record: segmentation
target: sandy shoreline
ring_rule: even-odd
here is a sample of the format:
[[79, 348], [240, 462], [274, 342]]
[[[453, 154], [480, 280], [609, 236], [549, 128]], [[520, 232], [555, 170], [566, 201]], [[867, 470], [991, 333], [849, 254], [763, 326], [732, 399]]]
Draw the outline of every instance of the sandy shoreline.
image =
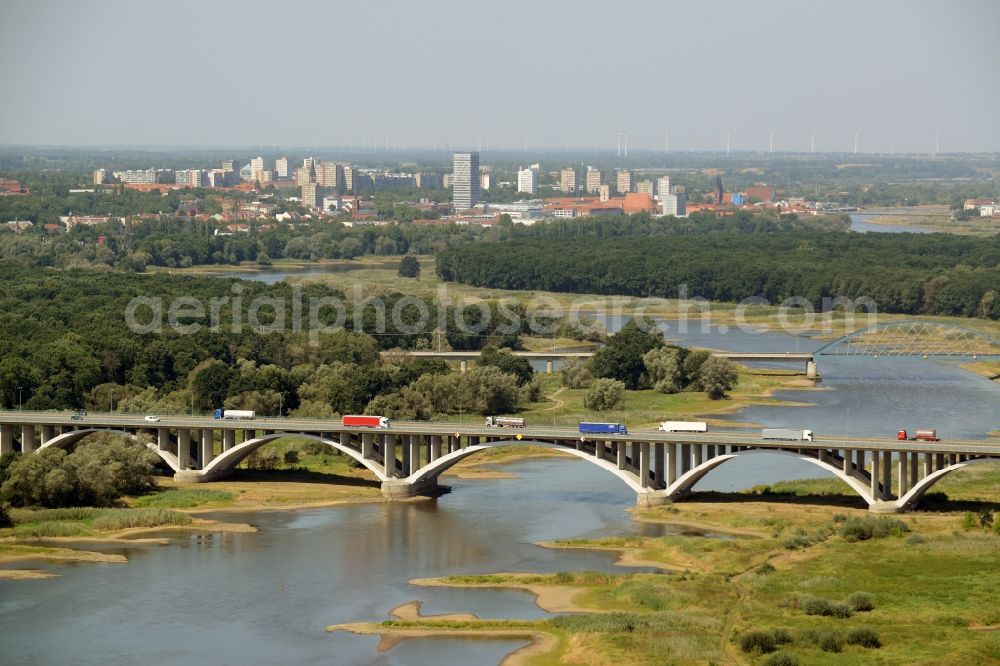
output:
[[557, 647], [559, 642], [557, 637], [549, 633], [527, 629], [473, 628], [460, 628], [434, 627], [422, 628], [402, 627], [398, 628], [370, 623], [350, 623], [327, 626], [326, 631], [331, 632], [342, 631], [350, 633], [366, 635], [378, 635], [381, 639], [376, 650], [385, 652], [403, 640], [415, 638], [438, 638], [457, 637], [475, 639], [522, 638], [531, 642], [526, 645], [510, 653], [500, 662], [500, 666], [523, 666], [533, 657], [551, 652]]
[[516, 580], [493, 583], [473, 583], [451, 582], [443, 578], [419, 578], [408, 581], [411, 585], [427, 587], [476, 588], [495, 588], [522, 589], [535, 595], [535, 603], [540, 609], [549, 613], [595, 613], [610, 612], [603, 609], [584, 606], [574, 602], [574, 598], [579, 594], [584, 591], [584, 587], [526, 583], [518, 582], [516, 579], [536, 576], [540, 574], [501, 572], [493, 575], [515, 578]]
[[13, 580], [27, 580], [53, 578], [60, 577], [60, 575], [35, 569], [0, 569], [0, 579]]

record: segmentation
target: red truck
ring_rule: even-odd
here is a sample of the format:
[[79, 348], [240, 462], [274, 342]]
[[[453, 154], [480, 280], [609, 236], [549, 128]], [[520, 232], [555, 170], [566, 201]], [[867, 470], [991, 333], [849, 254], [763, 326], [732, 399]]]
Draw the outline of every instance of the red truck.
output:
[[897, 441], [926, 441], [933, 442], [940, 441], [938, 437], [935, 429], [922, 429], [915, 431], [912, 437], [908, 436], [907, 430], [899, 430], [897, 434]]
[[342, 426], [349, 427], [378, 428], [389, 428], [389, 419], [382, 416], [356, 415], [346, 415], [342, 417]]

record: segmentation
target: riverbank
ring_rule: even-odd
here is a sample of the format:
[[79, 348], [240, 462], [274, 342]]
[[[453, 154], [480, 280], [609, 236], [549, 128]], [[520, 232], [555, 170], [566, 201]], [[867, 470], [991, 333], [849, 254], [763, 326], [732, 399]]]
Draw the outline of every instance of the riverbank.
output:
[[[993, 564], [1000, 555], [1000, 532], [982, 526], [965, 507], [986, 506], [1000, 512], [1000, 465], [980, 467], [975, 476], [944, 485], [951, 503], [934, 502], [928, 509], [898, 516], [874, 517], [840, 486], [840, 495], [819, 494], [815, 482], [784, 482], [783, 494], [769, 494], [766, 502], [744, 494], [696, 494], [689, 502], [632, 511], [633, 519], [716, 532], [710, 535], [631, 536], [553, 541], [546, 546], [620, 551], [672, 570], [671, 574], [629, 573], [501, 573], [412, 580], [414, 586], [524, 589], [535, 595], [539, 607], [549, 612], [575, 614], [517, 623], [518, 629], [550, 635], [550, 648], [530, 663], [757, 663], [757, 655], [740, 650], [741, 638], [756, 631], [780, 637], [778, 648], [804, 663], [991, 663], [1000, 657], [1000, 610], [991, 602], [1000, 574]], [[450, 621], [409, 614], [402, 623], [398, 615], [386, 622], [336, 625], [328, 629], [397, 636], [447, 637], [461, 634], [502, 636], [511, 629], [502, 621], [466, 618]], [[850, 642], [861, 630], [878, 638], [866, 647]], [[844, 608], [836, 614], [814, 613], [813, 608]]]
[[908, 208], [864, 209], [864, 219], [866, 223], [883, 226], [903, 226], [933, 232], [949, 233], [959, 235], [992, 236], [1000, 231], [1000, 220], [976, 217], [969, 220], [956, 220], [951, 218], [951, 209], [946, 206], [917, 206]]

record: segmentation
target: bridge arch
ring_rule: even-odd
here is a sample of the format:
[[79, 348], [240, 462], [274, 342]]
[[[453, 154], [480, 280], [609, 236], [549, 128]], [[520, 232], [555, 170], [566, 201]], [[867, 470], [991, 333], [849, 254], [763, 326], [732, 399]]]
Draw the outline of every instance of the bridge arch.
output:
[[[827, 343], [813, 352], [817, 355], [846, 354], [851, 355], [885, 355], [990, 356], [1000, 355], [1000, 341], [988, 334], [968, 327], [926, 320], [904, 320], [878, 323], [849, 333]], [[867, 336], [869, 340], [865, 345], [843, 352], [833, 351], [846, 343], [849, 347], [852, 340], [860, 340]]]
[[953, 472], [968, 466], [991, 462], [1000, 463], [1000, 457], [986, 457], [958, 462], [938, 470], [928, 475], [919, 481], [905, 494], [897, 500], [899, 510], [906, 510], [914, 507], [929, 489], [944, 477]]
[[776, 454], [792, 457], [809, 462], [829, 472], [850, 486], [870, 507], [875, 505], [876, 501], [871, 493], [870, 486], [858, 477], [843, 471], [840, 467], [814, 457], [780, 449], [760, 448], [755, 448], [717, 456], [688, 471], [680, 477], [664, 491], [667, 498], [674, 499], [688, 493], [695, 484], [711, 471], [728, 461], [744, 456], [768, 454]]
[[448, 454], [423, 467], [409, 477], [403, 480], [414, 484], [436, 480], [443, 473], [466, 458], [480, 451], [499, 446], [508, 445], [532, 445], [569, 454], [589, 462], [611, 473], [624, 482], [634, 491], [638, 494], [643, 495], [654, 492], [652, 488], [642, 487], [636, 476], [624, 470], [620, 470], [616, 464], [598, 458], [592, 454], [552, 442], [543, 440], [510, 439], [494, 441], [487, 444], [474, 445]]
[[236, 466], [252, 453], [263, 445], [281, 438], [297, 438], [320, 442], [327, 445], [349, 456], [360, 463], [375, 475], [379, 480], [385, 482], [387, 478], [382, 467], [376, 461], [365, 459], [360, 452], [336, 440], [307, 433], [291, 432], [282, 432], [251, 439], [223, 452], [217, 456], [201, 471], [204, 476], [223, 476], [234, 470]]
[[71, 448], [87, 437], [96, 433], [102, 433], [119, 435], [141, 444], [158, 455], [175, 473], [181, 470], [177, 457], [168, 451], [160, 450], [156, 442], [144, 442], [138, 434], [129, 431], [110, 428], [86, 428], [60, 434], [45, 442], [37, 449], [39, 451], [46, 448], [61, 448], [66, 450]]

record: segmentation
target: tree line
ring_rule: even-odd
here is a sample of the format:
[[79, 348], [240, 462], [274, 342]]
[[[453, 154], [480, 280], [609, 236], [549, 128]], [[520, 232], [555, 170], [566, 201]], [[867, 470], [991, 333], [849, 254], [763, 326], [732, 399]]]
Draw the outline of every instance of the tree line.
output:
[[663, 297], [698, 297], [732, 303], [759, 296], [776, 305], [792, 297], [802, 297], [818, 310], [824, 308], [824, 300], [839, 297], [872, 299], [880, 312], [943, 315], [1000, 319], [1000, 237], [976, 238], [939, 234], [855, 234], [796, 229], [761, 233], [733, 231], [639, 237], [583, 237], [558, 239], [542, 236], [529, 241], [516, 238], [504, 243], [467, 243], [439, 252], [435, 268], [441, 279], [490, 288]]

